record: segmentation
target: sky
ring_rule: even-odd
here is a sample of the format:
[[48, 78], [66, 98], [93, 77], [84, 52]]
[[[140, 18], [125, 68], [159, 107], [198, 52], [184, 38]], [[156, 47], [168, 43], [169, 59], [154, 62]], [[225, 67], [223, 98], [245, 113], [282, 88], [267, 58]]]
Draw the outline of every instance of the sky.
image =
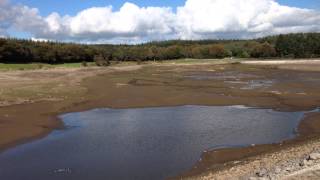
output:
[[88, 43], [137, 43], [156, 40], [181, 39], [245, 39], [285, 33], [306, 32], [320, 32], [320, 0], [314, 0], [194, 0], [82, 0], [0, 0], [0, 37], [7, 37], [28, 38], [36, 40], [47, 40]]

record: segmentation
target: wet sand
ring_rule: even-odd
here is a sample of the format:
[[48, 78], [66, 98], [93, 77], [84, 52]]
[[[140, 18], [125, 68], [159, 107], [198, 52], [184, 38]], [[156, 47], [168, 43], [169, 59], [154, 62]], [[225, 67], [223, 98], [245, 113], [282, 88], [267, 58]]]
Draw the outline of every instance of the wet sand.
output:
[[[34, 71], [26, 73], [17, 72], [11, 73], [7, 71], [5, 78], [0, 79], [1, 92], [6, 95], [1, 97], [2, 106], [0, 110], [0, 149], [4, 150], [19, 143], [23, 143], [46, 135], [56, 128], [63, 128], [61, 121], [57, 119], [57, 115], [69, 112], [77, 112], [100, 107], [120, 108], [174, 106], [183, 105], [243, 105], [262, 108], [271, 108], [284, 111], [292, 111], [313, 110], [319, 106], [320, 98], [320, 71], [315, 70], [314, 64], [303, 70], [296, 71], [300, 65], [292, 64], [286, 64], [287, 67], [272, 65], [267, 66], [242, 64], [235, 64], [185, 65], [181, 64], [168, 66], [160, 64], [101, 69], [102, 68], [79, 70], [49, 70], [45, 72], [46, 76], [42, 76], [42, 72]], [[224, 172], [239, 164], [243, 167], [247, 164], [267, 154], [272, 154], [296, 147], [300, 147], [312, 142], [318, 142], [320, 126], [320, 113], [313, 113], [308, 115], [299, 127], [299, 137], [294, 140], [285, 142], [280, 145], [266, 145], [235, 149], [228, 149], [204, 153], [201, 161], [191, 170], [180, 177], [196, 178], [210, 176], [218, 177], [219, 173]], [[49, 93], [35, 97], [19, 92], [13, 93], [23, 86], [25, 91], [36, 92], [41, 91]], [[267, 163], [272, 164], [274, 160], [269, 158]], [[234, 172], [234, 177], [242, 174]], [[250, 166], [252, 171], [257, 166]], [[19, 77], [26, 78], [22, 82]]]

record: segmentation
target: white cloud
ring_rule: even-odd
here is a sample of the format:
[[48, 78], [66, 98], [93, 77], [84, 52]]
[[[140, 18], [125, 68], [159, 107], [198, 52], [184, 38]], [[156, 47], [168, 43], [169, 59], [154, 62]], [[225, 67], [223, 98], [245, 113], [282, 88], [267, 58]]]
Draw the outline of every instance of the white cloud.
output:
[[5, 35], [7, 35], [7, 30], [11, 28], [15, 28], [15, 29], [33, 33], [37, 34], [38, 33], [40, 29], [44, 29], [47, 27], [45, 22], [44, 22], [42, 17], [40, 16], [39, 15], [38, 9], [34, 8], [30, 8], [26, 6], [20, 5], [13, 5], [9, 4], [9, 2], [5, 0], [0, 0], [0, 34]]
[[22, 31], [26, 31], [32, 34], [37, 38], [86, 42], [110, 42], [125, 43], [138, 42], [152, 40], [177, 39], [231, 38], [249, 38], [282, 33], [295, 32], [320, 32], [320, 12], [315, 10], [306, 9], [284, 6], [273, 0], [186, 0], [185, 5], [177, 8], [175, 12], [171, 7], [140, 7], [132, 3], [126, 3], [117, 11], [113, 10], [112, 6], [102, 7], [94, 7], [86, 9], [73, 16], [62, 16], [57, 13], [53, 13], [46, 17], [41, 17], [37, 9], [27, 7], [20, 5], [10, 5], [4, 0], [0, 0], [0, 34], [12, 27]]
[[31, 38], [32, 41], [37, 42], [49, 42], [49, 40], [48, 39], [36, 38]]
[[98, 7], [90, 8], [80, 12], [76, 16], [72, 17], [66, 17], [62, 23], [65, 27], [69, 30], [70, 36], [78, 38], [95, 38], [99, 39], [104, 37], [109, 39], [115, 37], [123, 38], [150, 37], [161, 35], [165, 35], [169, 34], [173, 31], [171, 27], [175, 19], [171, 9], [169, 8], [149, 7], [145, 8], [141, 8], [131, 3], [125, 3], [119, 11], [113, 12], [111, 6], [107, 7]]
[[188, 0], [184, 7], [178, 8], [177, 16], [180, 29], [181, 37], [187, 39], [191, 37], [195, 37], [195, 38], [209, 35], [216, 33], [240, 32], [249, 30], [250, 26], [257, 15], [264, 13], [269, 10], [269, 6], [273, 2], [269, 0], [224, 0], [203, 0], [202, 3], [199, 3], [195, 0]]
[[[318, 31], [320, 30], [320, 13], [313, 10], [290, 7], [281, 5], [273, 0], [204, 0], [200, 3], [196, 0], [188, 0], [185, 5], [185, 6], [178, 8], [177, 15], [178, 20], [180, 37], [185, 39], [196, 38], [244, 38], [255, 37], [280, 33]], [[316, 26], [311, 28], [310, 26]]]

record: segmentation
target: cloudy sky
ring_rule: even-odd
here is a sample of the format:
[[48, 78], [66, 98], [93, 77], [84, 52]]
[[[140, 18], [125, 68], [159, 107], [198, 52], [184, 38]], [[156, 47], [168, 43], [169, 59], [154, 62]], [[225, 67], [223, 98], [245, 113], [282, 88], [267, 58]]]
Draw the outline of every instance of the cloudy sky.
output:
[[0, 0], [0, 36], [7, 37], [42, 39], [88, 43], [136, 43], [157, 40], [180, 39], [228, 39], [235, 38], [239, 39], [252, 38], [282, 33], [303, 32], [320, 32], [320, 0], [314, 0], [194, 0], [133, 0], [129, 1], [121, 0], [10, 0]]

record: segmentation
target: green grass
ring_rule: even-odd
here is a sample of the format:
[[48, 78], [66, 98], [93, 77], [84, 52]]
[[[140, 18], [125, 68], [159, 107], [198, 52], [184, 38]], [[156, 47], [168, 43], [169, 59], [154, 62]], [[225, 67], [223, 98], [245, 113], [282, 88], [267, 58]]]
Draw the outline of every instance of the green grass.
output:
[[[84, 67], [82, 63], [66, 63], [64, 64], [52, 65], [52, 67], [57, 67], [72, 68], [77, 68]], [[91, 62], [87, 62], [87, 66], [89, 67], [96, 66], [95, 63]]]
[[[4, 71], [19, 70], [31, 70], [42, 69], [59, 68], [78, 68], [83, 67], [82, 63], [73, 63], [59, 64], [55, 65], [38, 63], [22, 64], [6, 64], [0, 63], [0, 70]], [[95, 66], [95, 63], [89, 62], [91, 63], [87, 63], [87, 66]]]
[[45, 68], [50, 68], [51, 65], [47, 64], [4, 64], [0, 63], [0, 70], [31, 70]]
[[[21, 64], [6, 64], [0, 63], [0, 71], [29, 70], [45, 69], [58, 68], [77, 68], [84, 67], [82, 63], [71, 63], [59, 64], [55, 65], [39, 63]], [[182, 64], [191, 64], [208, 63], [213, 64], [228, 63], [235, 63], [240, 61], [243, 59], [232, 59], [234, 60], [226, 59], [179, 59], [175, 60], [172, 60], [158, 61], [155, 63], [166, 63], [171, 64], [169, 63]], [[137, 63], [138, 62], [131, 61], [123, 62], [119, 63], [112, 61], [111, 62], [111, 66], [123, 66], [136, 65]], [[97, 65], [93, 62], [88, 62], [86, 67], [93, 67]], [[154, 63], [154, 61], [149, 61], [147, 62], [143, 62], [143, 64]]]

